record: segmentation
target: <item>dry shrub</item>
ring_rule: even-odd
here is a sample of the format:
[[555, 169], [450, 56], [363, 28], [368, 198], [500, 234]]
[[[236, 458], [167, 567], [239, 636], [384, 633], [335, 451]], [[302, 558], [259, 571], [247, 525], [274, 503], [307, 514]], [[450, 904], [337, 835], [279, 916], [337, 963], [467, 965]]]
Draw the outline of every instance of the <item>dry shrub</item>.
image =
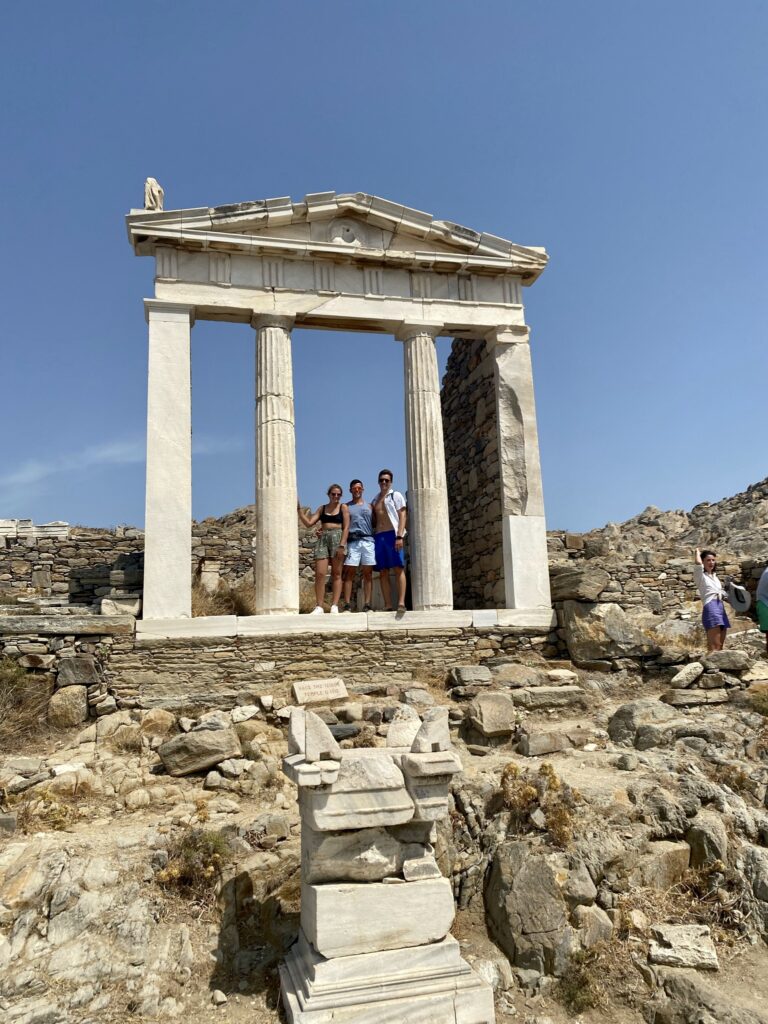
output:
[[6, 752], [22, 747], [26, 742], [46, 729], [46, 718], [49, 695], [41, 679], [20, 667], [16, 661], [7, 657], [0, 660], [0, 748]]
[[376, 733], [373, 727], [369, 724], [364, 724], [361, 728], [358, 734], [351, 738], [350, 745], [353, 748], [370, 748], [376, 746], [375, 738]]
[[25, 794], [16, 802], [9, 801], [9, 805], [17, 812], [17, 826], [20, 832], [27, 834], [43, 830], [60, 831], [68, 829], [79, 817], [77, 800], [63, 795], [50, 793], [47, 788], [35, 791], [34, 795]]
[[599, 944], [589, 949], [581, 950], [574, 953], [559, 983], [557, 990], [558, 997], [570, 1013], [576, 1015], [602, 1004], [605, 998], [604, 975], [604, 944]]
[[543, 812], [550, 842], [556, 847], [564, 849], [571, 843], [574, 833], [574, 811], [581, 798], [578, 792], [560, 780], [551, 765], [545, 762], [534, 776], [527, 769], [522, 770], [512, 761], [502, 770], [501, 789], [504, 805], [510, 813], [510, 827], [517, 832], [526, 832], [532, 830], [531, 814], [538, 808]]
[[710, 766], [707, 773], [712, 781], [720, 785], [724, 785], [739, 794], [750, 793], [754, 794], [757, 788], [757, 783], [740, 765], [725, 763]]
[[215, 592], [211, 593], [204, 588], [199, 581], [195, 581], [192, 588], [192, 611], [193, 617], [224, 615], [248, 616], [255, 614], [255, 596], [252, 585], [248, 584], [246, 579], [234, 586], [221, 582]]
[[631, 910], [641, 910], [651, 923], [664, 922], [674, 924], [702, 924], [710, 926], [717, 941], [730, 941], [743, 934], [750, 912], [750, 894], [743, 876], [717, 860], [706, 867], [687, 870], [678, 884], [664, 891], [646, 887], [633, 887], [630, 891], [619, 896], [619, 904], [623, 933], [627, 931], [625, 923]]
[[143, 735], [138, 727], [128, 726], [122, 726], [117, 729], [110, 738], [109, 742], [113, 749], [120, 752], [129, 753], [140, 753], [143, 748]]
[[503, 770], [501, 777], [501, 789], [505, 807], [511, 812], [513, 822], [518, 830], [528, 818], [538, 801], [538, 791], [531, 781], [527, 771], [523, 772], [514, 762], [509, 762]]
[[219, 832], [197, 828], [187, 828], [172, 841], [168, 849], [168, 860], [165, 866], [156, 872], [155, 879], [163, 887], [203, 904], [211, 903], [222, 877], [222, 869], [232, 855], [229, 840]]
[[768, 718], [768, 685], [752, 686], [747, 694], [747, 703], [751, 710], [764, 717]]

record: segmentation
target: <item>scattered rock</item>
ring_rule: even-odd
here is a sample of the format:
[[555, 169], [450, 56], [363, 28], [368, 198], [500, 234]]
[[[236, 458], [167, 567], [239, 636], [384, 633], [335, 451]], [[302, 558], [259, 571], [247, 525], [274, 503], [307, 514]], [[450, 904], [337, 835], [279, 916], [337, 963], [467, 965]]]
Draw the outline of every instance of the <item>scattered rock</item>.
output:
[[474, 698], [469, 707], [469, 714], [472, 725], [483, 735], [490, 738], [507, 736], [511, 734], [516, 725], [516, 714], [513, 702], [507, 694], [491, 692], [480, 694]]
[[728, 837], [725, 825], [720, 815], [713, 811], [701, 810], [692, 821], [685, 838], [691, 849], [690, 861], [691, 867], [696, 868], [707, 866], [718, 861], [725, 863], [727, 859], [728, 847]]
[[205, 728], [178, 735], [165, 742], [159, 749], [159, 754], [168, 773], [174, 776], [182, 776], [214, 766], [229, 758], [239, 758], [242, 752], [238, 736], [233, 729]]
[[649, 657], [660, 653], [660, 647], [631, 622], [628, 616], [619, 605], [611, 603], [592, 604], [566, 600], [563, 605], [563, 621], [566, 642], [572, 660], [579, 665], [607, 658], [640, 657]]
[[743, 672], [749, 670], [752, 664], [752, 661], [746, 652], [735, 649], [723, 649], [725, 650], [709, 652], [703, 660], [704, 668], [714, 670], [721, 670], [735, 672]]
[[719, 964], [714, 945], [710, 936], [710, 929], [703, 925], [678, 925], [665, 924], [652, 926], [651, 930], [655, 940], [650, 942], [648, 954], [648, 962], [673, 967], [683, 967], [712, 970], [719, 970]]
[[557, 602], [569, 600], [594, 602], [611, 579], [608, 572], [600, 568], [584, 567], [574, 568], [553, 566], [551, 570], [551, 588], [552, 600]]
[[50, 699], [48, 707], [48, 719], [51, 725], [56, 728], [68, 728], [77, 726], [88, 719], [88, 708], [87, 687], [82, 685], [68, 684], [54, 693]]
[[571, 706], [583, 704], [585, 695], [584, 690], [577, 686], [566, 685], [558, 686], [541, 686], [533, 688], [525, 688], [516, 690], [514, 694], [514, 703], [531, 711]]
[[690, 686], [701, 676], [704, 671], [704, 666], [698, 662], [693, 662], [685, 666], [674, 675], [670, 681], [670, 687], [675, 688], [686, 688]]

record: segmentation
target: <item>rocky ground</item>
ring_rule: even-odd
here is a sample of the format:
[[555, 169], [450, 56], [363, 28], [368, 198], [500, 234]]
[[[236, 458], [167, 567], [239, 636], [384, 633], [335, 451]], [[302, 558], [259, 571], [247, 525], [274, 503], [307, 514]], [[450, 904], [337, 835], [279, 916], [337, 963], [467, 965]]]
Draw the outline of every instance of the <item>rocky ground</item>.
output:
[[679, 510], [664, 511], [652, 506], [621, 524], [611, 523], [584, 534], [587, 556], [619, 560], [636, 555], [640, 551], [652, 551], [659, 555], [688, 555], [693, 547], [705, 545], [714, 547], [736, 559], [755, 557], [764, 559], [768, 550], [768, 477], [737, 494], [712, 503], [702, 502], [689, 511]]
[[[439, 834], [439, 862], [454, 887], [458, 913], [454, 929], [466, 957], [496, 988], [498, 1022], [581, 1022], [768, 1022], [768, 716], [768, 669], [762, 637], [744, 623], [723, 655], [705, 658], [688, 634], [651, 660], [621, 651], [583, 668], [531, 654], [524, 663], [502, 658], [403, 685], [347, 682], [349, 698], [319, 710], [342, 744], [382, 744], [397, 708], [446, 704], [465, 771], [454, 785], [452, 817]], [[299, 819], [294, 788], [280, 773], [290, 709], [266, 695], [256, 704], [184, 717], [161, 709], [104, 714], [85, 729], [37, 736], [0, 759], [4, 811], [0, 823], [0, 1018], [6, 1024], [173, 1020], [278, 1021], [276, 965], [297, 932], [298, 914]]]

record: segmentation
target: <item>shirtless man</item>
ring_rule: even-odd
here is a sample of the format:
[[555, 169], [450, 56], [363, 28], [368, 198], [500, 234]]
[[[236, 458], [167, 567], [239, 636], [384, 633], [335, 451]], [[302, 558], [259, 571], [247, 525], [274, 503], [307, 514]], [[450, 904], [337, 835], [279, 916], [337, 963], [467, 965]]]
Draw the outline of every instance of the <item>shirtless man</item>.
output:
[[392, 489], [393, 474], [391, 470], [381, 469], [378, 478], [380, 492], [372, 501], [374, 524], [374, 538], [376, 558], [376, 568], [378, 569], [383, 599], [387, 610], [393, 610], [390, 585], [389, 570], [394, 568], [397, 587], [397, 611], [405, 611], [406, 579], [404, 567], [403, 543], [405, 531], [407, 512], [405, 500], [402, 494]]

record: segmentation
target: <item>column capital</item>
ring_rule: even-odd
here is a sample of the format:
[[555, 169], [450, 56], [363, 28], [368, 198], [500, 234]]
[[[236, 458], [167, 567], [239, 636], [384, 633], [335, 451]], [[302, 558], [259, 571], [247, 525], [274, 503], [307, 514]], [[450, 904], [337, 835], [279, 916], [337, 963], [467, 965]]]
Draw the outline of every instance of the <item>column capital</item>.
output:
[[530, 339], [530, 328], [526, 325], [505, 325], [492, 328], [484, 336], [489, 345], [499, 345], [503, 346], [513, 344], [528, 344]]
[[395, 339], [402, 342], [406, 341], [418, 336], [429, 336], [434, 340], [444, 329], [444, 324], [431, 321], [426, 321], [412, 322], [402, 321], [394, 332]]
[[158, 320], [177, 321], [186, 319], [191, 327], [195, 321], [195, 306], [152, 298], [144, 299], [145, 319], [149, 322], [150, 318]]
[[266, 327], [279, 327], [289, 332], [293, 327], [295, 322], [295, 317], [275, 314], [263, 314], [259, 313], [252, 316], [251, 321], [251, 326], [256, 330]]

